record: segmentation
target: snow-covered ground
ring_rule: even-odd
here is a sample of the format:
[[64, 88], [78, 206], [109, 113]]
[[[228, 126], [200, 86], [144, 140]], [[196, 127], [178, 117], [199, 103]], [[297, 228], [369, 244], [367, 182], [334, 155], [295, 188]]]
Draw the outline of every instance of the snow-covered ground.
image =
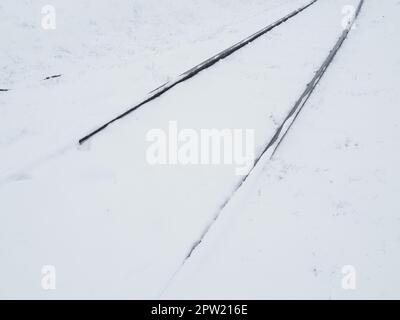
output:
[[[399, 158], [396, 138], [400, 132], [397, 107], [400, 95], [395, 89], [400, 65], [400, 47], [396, 44], [399, 28], [400, 3], [396, 0], [366, 0], [356, 25], [272, 160], [261, 159], [257, 170], [235, 195], [191, 257], [181, 266], [188, 252], [240, 179], [232, 165], [194, 166], [151, 166], [146, 160], [146, 133], [153, 128], [167, 129], [170, 121], [177, 121], [179, 128], [247, 128], [255, 130], [256, 151], [260, 152], [324, 60], [343, 30], [344, 6], [357, 6], [358, 0], [319, 0], [316, 4], [239, 51], [116, 123], [84, 145], [78, 147], [77, 140], [84, 134], [141, 99], [146, 92], [197, 63], [309, 2], [276, 0], [263, 1], [213, 0], [115, 1], [80, 1], [73, 4], [54, 0], [57, 11], [57, 30], [43, 31], [40, 24], [41, 1], [7, 1], [0, 4], [1, 30], [7, 30], [1, 53], [1, 85], [15, 90], [0, 93], [0, 297], [11, 298], [399, 298], [400, 230], [399, 207], [396, 203]], [[42, 270], [44, 265], [55, 266], [57, 283], [56, 290], [42, 290]], [[356, 276], [356, 290], [342, 288], [343, 266], [352, 266]], [[64, 74], [61, 78], [45, 81], [39, 80], [52, 74]]]
[[[8, 1], [0, 6], [0, 31], [10, 30], [2, 39], [0, 54], [0, 89], [15, 89], [6, 93], [0, 92], [0, 151], [2, 155], [2, 165], [0, 169], [0, 178], [16, 173], [21, 169], [43, 161], [64, 148], [101, 123], [124, 111], [131, 105], [142, 99], [145, 94], [189, 68], [303, 5], [309, 2], [305, 0], [285, 1], [280, 0], [224, 1], [209, 0], [205, 1], [170, 0], [166, 1], [140, 0], [98, 0], [94, 9], [92, 1], [77, 1], [73, 4], [62, 1], [54, 1], [57, 26], [55, 30], [43, 30], [41, 24], [41, 9], [45, 1]], [[45, 77], [62, 74], [61, 78], [42, 81]]]
[[[265, 163], [262, 174], [255, 176], [235, 205], [226, 211], [210, 233], [206, 243], [188, 263], [169, 292], [168, 297], [257, 298], [322, 298], [326, 299], [367, 298], [400, 298], [400, 207], [398, 203], [400, 171], [398, 164], [400, 160], [399, 148], [400, 122], [398, 115], [399, 92], [395, 89], [400, 79], [400, 48], [394, 40], [399, 31], [400, 5], [398, 1], [367, 1], [355, 28], [334, 62], [273, 159]], [[346, 265], [353, 267], [356, 273], [356, 290], [343, 290], [342, 281]]]
[[[2, 39], [4, 50], [0, 53], [1, 69], [0, 87], [29, 87], [47, 76], [61, 73], [70, 79], [77, 80], [84, 74], [93, 72], [97, 74], [105, 69], [105, 76], [110, 76], [110, 70], [120, 72], [127, 67], [154, 81], [162, 81], [176, 73], [175, 68], [184, 68], [190, 66], [200, 58], [209, 56], [215, 50], [223, 49], [233, 41], [239, 40], [256, 28], [262, 27], [269, 18], [275, 15], [279, 17], [287, 8], [297, 8], [307, 0], [230, 0], [162, 0], [102, 0], [98, 1], [86, 0], [67, 2], [60, 0], [47, 1], [43, 0], [23, 0], [16, 2], [12, 0], [3, 0], [0, 6], [0, 25], [3, 32]], [[56, 9], [56, 29], [44, 31], [40, 20], [45, 16], [41, 12], [42, 8], [50, 4]]]

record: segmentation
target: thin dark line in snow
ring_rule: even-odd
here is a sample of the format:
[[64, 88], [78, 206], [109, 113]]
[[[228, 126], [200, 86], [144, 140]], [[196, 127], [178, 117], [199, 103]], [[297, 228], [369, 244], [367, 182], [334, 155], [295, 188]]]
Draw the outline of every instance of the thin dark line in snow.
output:
[[227, 57], [255, 40], [298, 14], [320, 0], [313, 0], [308, 4], [294, 11], [282, 18], [232, 46], [217, 54], [185, 72], [173, 80], [164, 84], [150, 92], [147, 98], [111, 120], [102, 125], [79, 140], [79, 144], [82, 144], [95, 135], [102, 131], [115, 121], [119, 120], [144, 105], [157, 98], [179, 84], [193, 77], [202, 71], [209, 68], [221, 60]]
[[223, 210], [228, 204], [253, 171], [262, 158], [268, 154], [270, 160], [271, 159], [283, 140], [297, 118], [300, 112], [314, 91], [316, 87], [345, 41], [360, 12], [365, 0], [360, 0], [354, 18], [341, 35], [325, 60], [311, 81], [307, 84], [306, 88], [302, 94], [279, 127], [277, 129], [274, 135], [267, 145], [256, 159], [253, 166], [250, 170], [248, 174], [244, 176], [240, 182], [233, 188], [233, 190], [219, 208], [217, 212], [207, 226], [206, 226], [199, 239], [195, 241], [185, 258], [179, 267], [174, 273], [161, 293], [160, 296], [166, 291], [176, 276], [184, 266], [187, 261], [202, 242], [210, 230], [221, 214]]
[[43, 81], [55, 78], [58, 78], [62, 76], [61, 74], [56, 74], [58, 75], [49, 76], [41, 80], [43, 80]]
[[[58, 78], [62, 76], [62, 74], [58, 74], [56, 75], [48, 76], [40, 80], [43, 81], [49, 80], [51, 79]], [[16, 90], [14, 89], [1, 89], [0, 87], [0, 92], [5, 92], [13, 90]]]

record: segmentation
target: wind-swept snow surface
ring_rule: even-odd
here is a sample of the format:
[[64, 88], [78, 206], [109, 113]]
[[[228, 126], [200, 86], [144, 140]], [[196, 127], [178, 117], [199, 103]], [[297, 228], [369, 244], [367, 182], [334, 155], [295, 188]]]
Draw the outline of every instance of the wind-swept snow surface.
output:
[[[22, 55], [20, 39], [10, 47], [8, 57], [16, 63], [2, 66], [8, 75], [0, 79], [11, 91], [0, 93], [0, 298], [310, 298], [399, 297], [400, 283], [398, 274], [400, 237], [396, 182], [400, 177], [396, 139], [400, 132], [397, 107], [400, 95], [395, 89], [398, 78], [400, 49], [396, 44], [399, 20], [399, 1], [366, 1], [356, 25], [272, 160], [261, 162], [184, 265], [183, 261], [241, 177], [235, 174], [235, 165], [150, 165], [145, 157], [149, 146], [146, 136], [154, 128], [167, 131], [172, 121], [181, 129], [213, 129], [236, 128], [254, 130], [256, 154], [263, 149], [343, 32], [344, 6], [357, 7], [359, 0], [334, 1], [322, 0], [232, 55], [114, 124], [80, 147], [76, 141], [86, 133], [127, 108], [163, 82], [311, 1], [120, 1], [103, 1], [90, 11], [88, 1], [81, 1], [79, 6], [91, 13], [87, 18], [74, 16], [75, 25], [90, 26], [65, 43], [55, 36], [47, 47], [39, 32], [37, 42], [48, 49], [31, 48], [32, 55]], [[18, 9], [28, 17], [33, 3], [28, 1], [17, 5], [12, 2], [0, 6], [5, 23], [12, 22]], [[67, 34], [63, 26], [74, 11], [71, 5], [56, 2], [59, 25], [55, 31]], [[42, 283], [44, 266], [53, 266], [56, 273], [56, 290], [43, 290]], [[349, 265], [356, 273], [356, 290], [344, 290], [341, 269]], [[69, 46], [71, 53], [54, 63], [54, 48]], [[40, 82], [35, 80], [56, 74], [64, 76]], [[30, 32], [36, 34], [40, 27], [31, 22]], [[11, 24], [18, 35], [20, 26]], [[98, 42], [84, 46], [85, 40]]]

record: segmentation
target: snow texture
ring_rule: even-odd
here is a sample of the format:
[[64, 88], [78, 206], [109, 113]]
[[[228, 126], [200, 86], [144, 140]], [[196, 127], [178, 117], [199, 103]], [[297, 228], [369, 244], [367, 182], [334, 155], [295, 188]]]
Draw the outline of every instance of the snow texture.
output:
[[[52, 1], [57, 13], [57, 29], [44, 31], [41, 26], [41, 8], [49, 1], [3, 0], [0, 6], [0, 31], [2, 37], [0, 55], [0, 89], [12, 89], [0, 93], [0, 297], [52, 299], [67, 298], [219, 298], [228, 299], [305, 298], [309, 299], [400, 298], [400, 210], [397, 200], [400, 177], [398, 143], [400, 129], [398, 105], [400, 93], [395, 86], [400, 82], [400, 48], [397, 41], [400, 21], [400, 2], [396, 0], [366, 0], [353, 29], [271, 159], [263, 157], [214, 222], [213, 218], [243, 177], [235, 175], [234, 165], [183, 166], [179, 165], [153, 166], [146, 161], [146, 133], [153, 128], [167, 129], [170, 121], [177, 121], [179, 128], [241, 128], [255, 130], [256, 154], [261, 153], [330, 52], [343, 31], [344, 6], [358, 6], [359, 0], [322, 0], [233, 54], [115, 123], [82, 145], [77, 140], [140, 101], [152, 90], [206, 59], [310, 2], [305, 0], [110, 0]], [[46, 265], [55, 266], [57, 283], [56, 290], [43, 290], [41, 269]], [[355, 291], [342, 288], [343, 266], [354, 266], [357, 278]], [[189, 259], [184, 259], [211, 221], [213, 225]]]

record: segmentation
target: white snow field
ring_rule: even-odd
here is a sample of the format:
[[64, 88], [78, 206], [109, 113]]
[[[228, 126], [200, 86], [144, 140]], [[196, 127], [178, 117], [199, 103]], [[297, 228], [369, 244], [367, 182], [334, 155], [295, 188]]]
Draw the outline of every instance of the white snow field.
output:
[[[320, 0], [307, 9], [232, 55], [111, 125], [81, 146], [77, 141], [84, 135], [143, 98], [147, 92], [203, 60], [311, 1], [258, 0], [185, 0], [151, 1], [99, 1], [53, 2], [57, 12], [57, 29], [51, 31], [42, 29], [40, 24], [42, 1], [3, 1], [0, 5], [1, 34], [5, 34], [0, 53], [0, 88], [14, 89], [0, 94], [0, 298], [120, 298], [133, 299], [156, 298], [250, 298], [254, 299], [279, 298], [400, 298], [400, 208], [396, 201], [400, 176], [397, 138], [400, 134], [398, 104], [400, 93], [394, 86], [399, 83], [400, 49], [397, 42], [400, 20], [400, 0], [366, 0], [356, 25], [272, 159], [262, 159], [242, 187], [235, 194], [192, 255], [182, 264], [189, 252], [242, 177], [235, 175], [235, 165], [150, 165], [146, 159], [146, 134], [153, 128], [167, 129], [170, 121], [176, 121], [180, 129], [242, 128], [255, 130], [256, 153], [261, 152], [330, 51], [343, 31], [344, 6], [358, 6], [359, 0]], [[43, 266], [55, 266], [56, 289], [43, 290]], [[343, 284], [345, 266], [355, 271], [356, 285], [349, 290]], [[40, 79], [62, 73], [60, 78], [44, 81]]]
[[[306, 0], [229, 0], [190, 0], [97, 0], [95, 8], [92, 0], [69, 2], [58, 0], [52, 2], [56, 10], [57, 30], [43, 30], [41, 24], [41, 9], [48, 1], [23, 1], [5, 0], [0, 5], [0, 29], [3, 33], [0, 54], [0, 89], [15, 89], [6, 93], [0, 92], [0, 151], [2, 155], [2, 164], [0, 168], [0, 177], [13, 175], [21, 169], [43, 161], [63, 149], [95, 127], [127, 109], [141, 99], [150, 91], [188, 69], [310, 1]], [[61, 78], [42, 81], [45, 77], [62, 74]]]

